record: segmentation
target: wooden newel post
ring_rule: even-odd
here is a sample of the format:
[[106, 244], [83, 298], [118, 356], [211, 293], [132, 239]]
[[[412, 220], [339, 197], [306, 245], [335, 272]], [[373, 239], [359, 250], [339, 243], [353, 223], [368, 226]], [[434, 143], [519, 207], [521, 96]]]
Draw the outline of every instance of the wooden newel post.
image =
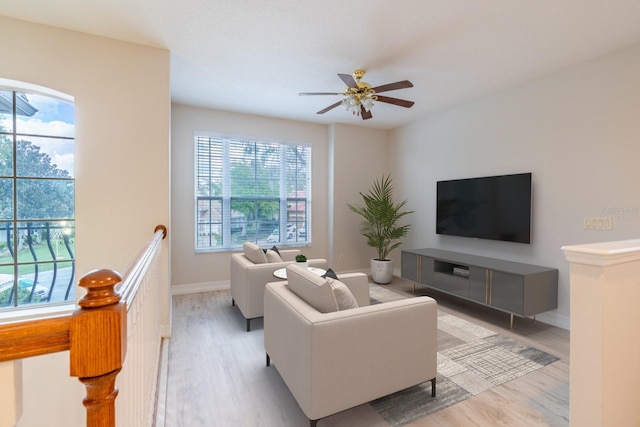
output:
[[120, 302], [121, 297], [113, 287], [123, 279], [118, 273], [112, 270], [103, 269], [90, 272], [80, 279], [79, 286], [87, 288], [87, 294], [79, 300], [78, 307], [72, 316], [70, 328], [70, 375], [77, 377], [86, 387], [87, 395], [83, 402], [87, 412], [87, 427], [115, 427], [115, 399], [118, 393], [115, 383], [116, 377], [121, 369], [125, 358], [127, 333], [126, 328], [127, 313], [124, 304]]

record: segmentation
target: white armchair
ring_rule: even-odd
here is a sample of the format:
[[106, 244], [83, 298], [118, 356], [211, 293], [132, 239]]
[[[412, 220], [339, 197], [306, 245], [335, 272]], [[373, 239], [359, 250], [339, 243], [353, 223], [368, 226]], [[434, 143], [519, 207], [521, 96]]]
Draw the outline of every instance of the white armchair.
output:
[[[263, 316], [264, 289], [266, 284], [277, 279], [273, 276], [274, 271], [295, 262], [295, 257], [301, 253], [300, 250], [292, 249], [290, 250], [280, 250], [280, 255], [283, 261], [257, 264], [253, 262], [243, 253], [232, 254], [230, 264], [230, 284], [232, 300], [232, 304], [237, 306], [246, 320], [246, 330], [250, 332], [250, 321]], [[327, 261], [324, 259], [309, 259], [308, 263], [310, 267], [327, 268]]]
[[[337, 276], [352, 292], [360, 307], [330, 312], [321, 312], [292, 291], [292, 280], [299, 280], [299, 275], [293, 275], [288, 267], [288, 282], [274, 282], [266, 284], [264, 306], [264, 339], [267, 367], [272, 361], [302, 410], [313, 426], [322, 418], [430, 380], [435, 397], [437, 357], [437, 302], [430, 297], [418, 297], [373, 305], [369, 305], [367, 275]], [[360, 292], [366, 285], [366, 299]], [[316, 280], [309, 276], [309, 281]]]

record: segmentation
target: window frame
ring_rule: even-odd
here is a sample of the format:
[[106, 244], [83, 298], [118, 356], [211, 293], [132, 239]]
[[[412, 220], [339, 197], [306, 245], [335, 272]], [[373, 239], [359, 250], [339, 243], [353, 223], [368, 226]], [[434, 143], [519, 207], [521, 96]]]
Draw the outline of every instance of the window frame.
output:
[[[251, 241], [265, 248], [275, 246], [282, 248], [306, 247], [311, 245], [312, 203], [312, 168], [313, 148], [311, 143], [241, 135], [233, 135], [214, 132], [194, 131], [193, 136], [194, 146], [194, 169], [193, 173], [194, 181], [194, 228], [193, 233], [194, 241], [193, 245], [195, 253], [230, 252], [242, 250], [243, 241]], [[281, 158], [284, 158], [284, 148], [308, 149], [304, 174], [307, 188], [295, 187], [295, 196], [287, 194], [286, 185], [287, 164], [280, 161], [279, 195], [262, 197], [236, 196], [231, 195], [231, 175], [229, 142], [234, 142], [271, 145], [278, 145]], [[232, 238], [232, 226], [234, 217], [231, 208], [235, 202], [273, 202], [278, 204], [278, 220], [272, 225], [279, 230], [280, 238], [277, 242], [258, 239], [258, 230], [253, 231], [255, 238], [246, 235], [242, 242], [234, 242]], [[220, 160], [222, 164], [221, 183], [222, 195], [199, 195], [199, 146], [202, 139], [217, 140], [224, 143]], [[211, 245], [212, 228], [203, 230], [200, 225], [207, 224], [200, 221], [201, 215], [200, 202], [206, 200], [219, 202], [218, 208], [221, 218], [216, 224], [220, 224], [222, 245], [216, 246]], [[287, 239], [289, 218], [290, 212], [296, 212], [296, 225], [304, 224], [304, 237], [300, 237], [297, 226], [293, 232], [293, 240]], [[199, 245], [199, 236], [202, 232], [205, 238], [208, 232], [210, 245], [205, 247]], [[298, 205], [301, 201], [304, 205], [303, 219], [298, 219]], [[291, 203], [296, 204], [295, 209], [290, 211], [288, 208]], [[299, 191], [304, 191], [304, 195], [300, 197]], [[215, 224], [209, 220], [209, 225]], [[209, 154], [214, 150], [209, 149]], [[214, 162], [209, 161], [209, 166]], [[209, 177], [214, 174], [210, 172]]]
[[[76, 220], [75, 209], [75, 163], [73, 172], [68, 176], [24, 175], [20, 173], [16, 155], [18, 138], [28, 138], [28, 142], [33, 143], [32, 138], [56, 141], [73, 141], [74, 164], [75, 162], [75, 144], [76, 140], [75, 131], [73, 136], [51, 133], [25, 133], [17, 128], [17, 121], [16, 100], [19, 93], [52, 99], [56, 99], [73, 105], [75, 115], [75, 101], [74, 97], [52, 89], [24, 82], [0, 78], [0, 90], [12, 93], [13, 103], [13, 110], [9, 115], [13, 124], [11, 130], [3, 132], [13, 143], [12, 171], [11, 175], [3, 175], [3, 179], [12, 179], [13, 210], [11, 218], [2, 218], [2, 224], [9, 224], [13, 234], [12, 238], [13, 246], [14, 303], [0, 308], [0, 322], [32, 319], [50, 315], [56, 315], [71, 312], [75, 306], [75, 292], [76, 288], [75, 273], [75, 262], [77, 258], [74, 244], [70, 257], [61, 261], [56, 253], [55, 258], [27, 260], [21, 258], [17, 252], [18, 231], [26, 226], [28, 231], [33, 223], [36, 230], [46, 226], [45, 234], [48, 243], [50, 230], [62, 227], [58, 239], [64, 238], [64, 244], [68, 245], [68, 237], [75, 227]], [[18, 208], [20, 205], [19, 196], [16, 190], [20, 180], [42, 180], [51, 182], [66, 183], [70, 182], [73, 187], [73, 208], [70, 214], [63, 217], [21, 218]], [[56, 278], [55, 273], [58, 269], [58, 263], [70, 264], [71, 274], [64, 300], [30, 302], [14, 305], [17, 298], [17, 291], [21, 278], [20, 269], [31, 266], [36, 269], [36, 279], [39, 266], [53, 265], [54, 275], [52, 281]], [[32, 255], [31, 237], [27, 237], [28, 244]], [[50, 287], [55, 286], [58, 282], [51, 282]], [[4, 267], [12, 265], [5, 262]], [[50, 154], [44, 149], [43, 154]], [[75, 117], [73, 123], [75, 129]], [[37, 281], [33, 286], [37, 286]]]

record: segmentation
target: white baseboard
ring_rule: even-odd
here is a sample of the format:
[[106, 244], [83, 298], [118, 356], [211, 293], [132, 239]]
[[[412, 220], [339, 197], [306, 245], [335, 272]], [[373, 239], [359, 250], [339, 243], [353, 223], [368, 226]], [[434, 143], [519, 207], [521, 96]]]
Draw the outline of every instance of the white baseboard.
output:
[[158, 381], [158, 385], [156, 407], [155, 427], [165, 427], [166, 415], [166, 410], [168, 379], [168, 365], [169, 353], [168, 351], [169, 343], [166, 339], [162, 341], [160, 356], [160, 361]]
[[230, 288], [230, 284], [228, 280], [224, 280], [226, 281], [213, 282], [189, 284], [172, 285], [172, 295], [180, 295], [196, 293], [204, 292], [208, 292], [221, 290], [225, 290]]
[[540, 321], [540, 322], [552, 325], [566, 330], [570, 330], [570, 317], [553, 312], [547, 312], [545, 313], [541, 313], [536, 316], [536, 320]]

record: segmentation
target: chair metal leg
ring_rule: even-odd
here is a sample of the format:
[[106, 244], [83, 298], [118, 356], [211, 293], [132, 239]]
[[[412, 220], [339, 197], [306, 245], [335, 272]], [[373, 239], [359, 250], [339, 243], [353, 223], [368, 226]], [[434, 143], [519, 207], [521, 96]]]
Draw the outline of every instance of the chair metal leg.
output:
[[249, 332], [250, 330], [250, 320], [252, 319], [246, 319], [246, 331]]
[[267, 353], [266, 355], [266, 366], [269, 367], [270, 365], [270, 357]]
[[232, 298], [232, 306], [235, 306], [235, 299]]
[[436, 396], [436, 378], [434, 377], [431, 381], [432, 388], [432, 392], [431, 396], [434, 397]]

